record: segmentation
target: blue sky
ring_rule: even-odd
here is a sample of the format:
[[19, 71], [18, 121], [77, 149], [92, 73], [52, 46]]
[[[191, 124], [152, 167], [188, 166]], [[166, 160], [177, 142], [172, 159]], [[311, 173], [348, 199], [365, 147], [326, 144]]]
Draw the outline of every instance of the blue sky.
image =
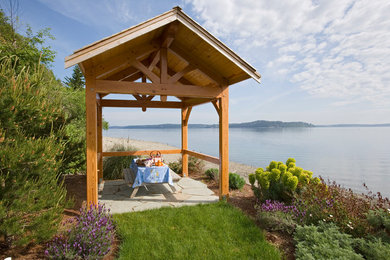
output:
[[[262, 76], [261, 85], [251, 79], [230, 87], [230, 122], [240, 122], [260, 120], [304, 121], [316, 124], [351, 123], [390, 123], [390, 15], [390, 2], [386, 0], [364, 1], [340, 0], [311, 1], [305, 0], [276, 1], [254, 0], [209, 0], [179, 1], [157, 0], [153, 1], [117, 0], [108, 1], [100, 0], [20, 0], [20, 30], [23, 31], [23, 25], [28, 24], [36, 31], [49, 27], [56, 40], [48, 42], [57, 53], [52, 69], [57, 77], [61, 79], [72, 74], [72, 69], [64, 69], [64, 58], [80, 48], [86, 45], [144, 21], [179, 5], [190, 16], [256, 68]], [[145, 114], [139, 109], [114, 109], [104, 108], [104, 117], [112, 125], [175, 123], [180, 123], [180, 113], [176, 110], [163, 110], [149, 109]], [[194, 108], [189, 123], [215, 123], [219, 120], [213, 106], [208, 104]], [[0, 2], [3, 9], [7, 1]]]

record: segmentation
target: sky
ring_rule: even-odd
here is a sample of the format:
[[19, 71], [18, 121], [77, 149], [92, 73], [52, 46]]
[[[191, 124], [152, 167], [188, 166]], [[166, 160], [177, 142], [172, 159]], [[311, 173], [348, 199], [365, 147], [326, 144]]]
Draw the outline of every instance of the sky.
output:
[[[51, 34], [57, 39], [46, 42], [56, 51], [55, 61], [51, 67], [58, 78], [62, 80], [72, 74], [72, 68], [64, 69], [64, 58], [86, 45], [135, 25], [169, 10], [173, 7], [177, 6], [249, 63], [262, 75], [261, 84], [252, 79], [230, 86], [229, 122], [234, 123], [261, 120], [301, 121], [317, 124], [361, 123], [390, 123], [390, 1], [386, 0], [323, 0], [294, 0], [284, 1], [250, 0], [153, 0], [20, 0], [19, 18], [20, 22], [19, 30], [22, 34], [27, 23], [35, 32], [45, 28], [51, 28]], [[112, 125], [125, 125], [175, 123], [180, 123], [180, 111], [165, 109], [149, 109], [145, 112], [132, 108], [104, 108], [103, 116]], [[213, 105], [207, 104], [195, 107], [192, 111], [189, 123], [218, 123], [218, 118]], [[0, 0], [1, 5], [4, 10], [9, 0]]]

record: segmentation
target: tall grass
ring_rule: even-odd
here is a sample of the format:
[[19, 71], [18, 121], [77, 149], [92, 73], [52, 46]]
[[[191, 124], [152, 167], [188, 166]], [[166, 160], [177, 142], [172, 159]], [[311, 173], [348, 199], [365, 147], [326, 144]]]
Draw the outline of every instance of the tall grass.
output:
[[[204, 171], [204, 165], [205, 167], [204, 161], [193, 156], [189, 156], [188, 161], [188, 174], [190, 175], [196, 173], [203, 173]], [[174, 162], [172, 162], [168, 164], [169, 168], [173, 170], [174, 172], [178, 174], [182, 174], [182, 158], [180, 158], [180, 159]]]
[[[111, 157], [105, 157], [103, 160], [103, 178], [106, 180], [120, 179], [123, 178], [123, 169], [128, 168], [129, 168], [132, 161], [137, 156], [115, 156]], [[116, 144], [108, 151], [135, 151], [138, 149], [134, 147], [122, 144]]]

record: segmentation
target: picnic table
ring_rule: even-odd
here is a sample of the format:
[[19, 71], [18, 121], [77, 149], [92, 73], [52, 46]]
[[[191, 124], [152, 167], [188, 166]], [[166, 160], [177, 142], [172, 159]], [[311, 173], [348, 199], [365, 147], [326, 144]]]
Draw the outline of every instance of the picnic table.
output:
[[131, 171], [133, 175], [133, 182], [132, 186], [133, 190], [130, 196], [132, 199], [136, 194], [140, 186], [144, 186], [147, 190], [146, 184], [155, 184], [168, 183], [172, 191], [175, 192], [176, 190], [173, 183], [172, 177], [170, 174], [170, 170], [167, 165], [161, 166], [153, 166], [149, 167], [143, 166], [138, 166], [136, 162], [137, 159], [134, 159], [130, 166]]

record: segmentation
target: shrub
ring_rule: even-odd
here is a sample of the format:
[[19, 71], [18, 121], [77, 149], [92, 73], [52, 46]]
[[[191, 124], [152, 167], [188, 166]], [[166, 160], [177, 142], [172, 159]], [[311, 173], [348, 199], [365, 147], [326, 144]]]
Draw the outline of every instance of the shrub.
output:
[[10, 138], [21, 134], [26, 137], [43, 138], [54, 134], [59, 137], [63, 134], [62, 130], [66, 116], [62, 110], [62, 86], [57, 83], [54, 78], [47, 79], [47, 72], [46, 68], [38, 64], [33, 68], [24, 68], [18, 74], [15, 70], [15, 60], [13, 64], [11, 57], [4, 57], [0, 59], [0, 76], [1, 80], [0, 91], [1, 95], [0, 102], [0, 129], [4, 129], [5, 138]]
[[305, 187], [299, 194], [295, 194], [295, 199], [293, 204], [298, 208], [300, 212], [305, 212], [299, 220], [300, 223], [308, 224], [315, 224], [325, 219], [332, 218], [336, 219], [341, 218], [346, 222], [344, 214], [335, 214], [334, 208], [337, 207], [337, 202], [334, 201], [334, 198], [331, 194], [326, 184], [323, 183], [319, 184], [310, 184]]
[[280, 231], [285, 232], [291, 234], [293, 233], [297, 224], [295, 220], [300, 218], [300, 213], [295, 206], [289, 206], [284, 204], [283, 202], [267, 200], [266, 202], [261, 204], [260, 206], [255, 206], [258, 210], [257, 218], [262, 226], [268, 230], [275, 231]]
[[382, 198], [380, 194], [374, 195], [370, 192], [368, 195], [358, 194], [349, 189], [345, 189], [333, 182], [327, 184], [322, 180], [320, 184], [309, 184], [304, 187], [299, 194], [295, 194], [294, 204], [300, 212], [307, 212], [302, 218], [302, 222], [306, 224], [314, 224], [324, 220], [335, 223], [342, 231], [358, 237], [363, 237], [376, 231], [372, 228], [368, 221], [367, 216], [372, 216], [372, 221], [375, 222], [375, 214], [367, 214], [372, 210], [381, 209], [385, 214], [385, 208], [389, 208], [389, 202], [387, 198]]
[[168, 163], [169, 168], [173, 171], [178, 174], [182, 174], [182, 160], [180, 159], [177, 161]]
[[246, 183], [244, 178], [243, 178], [239, 175], [235, 173], [229, 173], [229, 188], [233, 190], [238, 189], [242, 189], [245, 184]]
[[212, 180], [218, 181], [219, 179], [219, 169], [215, 168], [209, 168], [211, 169], [207, 169], [205, 172], [205, 175], [211, 179]]
[[[204, 172], [204, 162], [201, 160], [195, 157], [191, 156], [189, 156], [188, 163], [188, 169], [189, 173], [188, 174], [200, 173]], [[174, 172], [178, 174], [182, 174], [182, 159], [181, 157], [178, 161], [169, 163], [169, 168], [173, 170]]]
[[327, 223], [321, 223], [317, 226], [312, 225], [308, 226], [297, 226], [296, 230], [294, 234], [294, 239], [296, 243], [296, 259], [317, 259], [364, 259], [361, 255], [355, 252], [353, 248], [355, 241], [350, 235], [340, 232], [336, 225]]
[[[114, 156], [112, 157], [105, 157], [103, 161], [103, 178], [107, 180], [118, 179], [124, 178], [123, 177], [123, 169], [128, 168], [129, 168], [133, 160], [137, 156]], [[109, 150], [112, 151], [136, 151], [137, 149], [133, 147], [129, 146], [126, 146], [122, 144], [116, 144]]]
[[365, 259], [372, 260], [384, 259], [388, 259], [390, 255], [390, 244], [382, 242], [382, 240], [377, 238], [373, 238], [371, 239], [356, 239], [355, 245], [356, 249], [356, 251], [363, 255]]
[[45, 253], [46, 256], [51, 259], [100, 259], [110, 251], [110, 247], [113, 241], [115, 232], [112, 217], [102, 204], [97, 206], [91, 204], [89, 208], [84, 208], [80, 210], [80, 215], [76, 220], [75, 226], [67, 231], [67, 234], [62, 234], [54, 238], [47, 246]]
[[371, 226], [373, 226], [376, 230], [377, 231], [384, 230], [389, 233], [390, 233], [390, 208], [388, 209], [383, 209], [369, 210], [369, 212], [365, 215], [367, 215], [367, 219]]
[[20, 65], [31, 63], [15, 56], [3, 56], [0, 60], [0, 189], [0, 234], [5, 237], [8, 246], [21, 245], [47, 240], [56, 232], [57, 224], [66, 202], [65, 196], [66, 192], [58, 179], [63, 162], [63, 152], [66, 148], [66, 144], [63, 139], [66, 120], [66, 115], [63, 110], [63, 86], [56, 80], [51, 71], [37, 61], [31, 68]]
[[36, 139], [30, 138], [15, 137], [15, 139], [6, 139], [0, 143], [0, 232], [10, 246], [17, 245], [23, 246], [29, 243], [38, 243], [49, 239], [55, 234], [64, 208], [66, 204], [66, 191], [63, 187], [62, 183], [58, 181], [58, 169], [61, 164], [56, 157], [62, 150], [62, 146], [56, 142], [54, 137]]
[[270, 199], [273, 200], [278, 200], [287, 202], [291, 202], [294, 192], [299, 192], [303, 187], [311, 182], [316, 183], [320, 182], [318, 178], [312, 178], [313, 173], [311, 172], [295, 166], [295, 159], [289, 158], [284, 165], [282, 162], [272, 161], [266, 169], [258, 168], [254, 174], [249, 175], [250, 182], [256, 196], [262, 201]]
[[370, 224], [373, 229], [373, 232], [378, 236], [384, 239], [385, 241], [390, 243], [390, 208], [386, 209], [379, 208], [374, 210], [369, 210], [367, 214], [366, 213], [368, 223]]
[[5, 134], [5, 138], [12, 138], [20, 132], [24, 136], [32, 138], [42, 138], [54, 134], [57, 138], [57, 142], [64, 144], [62, 149], [63, 153], [57, 155], [57, 159], [62, 162], [59, 168], [59, 174], [79, 172], [85, 170], [85, 93], [82, 91], [73, 91], [65, 88], [55, 78], [51, 71], [42, 65], [36, 63], [34, 67], [25, 67], [17, 69], [19, 59], [14, 57], [3, 57], [0, 62], [0, 80], [1, 84], [0, 89], [1, 94], [0, 103], [0, 129], [6, 129]]
[[294, 239], [297, 244], [296, 251], [296, 259], [367, 259], [371, 260], [382, 259], [387, 259], [390, 254], [390, 244], [384, 242], [380, 239], [373, 237], [366, 239], [358, 238], [354, 238], [350, 235], [340, 232], [339, 228], [334, 223], [328, 223], [320, 222], [318, 226], [298, 226], [294, 235]]
[[70, 174], [85, 172], [86, 162], [86, 131], [85, 124], [86, 126], [85, 109], [85, 91], [79, 90], [64, 89], [64, 100], [62, 109], [65, 113], [66, 117], [66, 122], [64, 128], [63, 139], [66, 144], [63, 155], [63, 163], [60, 169], [61, 173]]
[[287, 232], [285, 233], [291, 234], [295, 231], [296, 223], [292, 215], [291, 214], [280, 211], [269, 211], [271, 212], [263, 211], [259, 211], [257, 215], [257, 218], [261, 226], [265, 229], [272, 231]]
[[290, 213], [296, 215], [297, 215], [298, 210], [297, 209], [295, 206], [285, 205], [285, 203], [277, 201], [274, 201], [268, 200], [261, 204], [261, 205], [259, 209], [262, 211], [269, 212], [274, 212], [279, 211], [285, 213]]

